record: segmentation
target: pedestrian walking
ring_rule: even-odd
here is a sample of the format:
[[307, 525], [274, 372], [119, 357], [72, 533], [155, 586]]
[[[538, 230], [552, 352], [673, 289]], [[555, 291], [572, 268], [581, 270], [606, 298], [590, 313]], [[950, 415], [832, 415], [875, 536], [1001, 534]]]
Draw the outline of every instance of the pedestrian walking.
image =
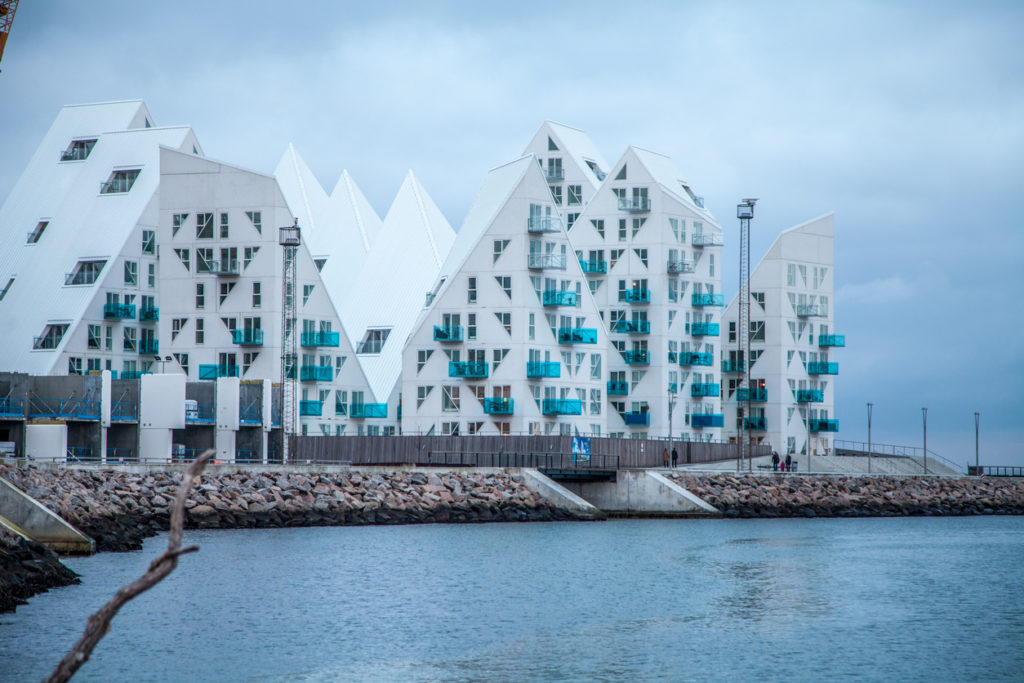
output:
[[669, 452], [667, 448], [663, 448], [663, 466], [666, 468], [670, 467], [669, 466]]
[[677, 450], [674, 446], [671, 453], [671, 458], [672, 468], [676, 468], [678, 463], [678, 454]]
[[771, 460], [772, 464], [772, 471], [779, 471], [780, 457], [777, 451], [773, 451]]
[[792, 465], [792, 459], [791, 454], [786, 453], [788, 454], [787, 455], [785, 459], [785, 465], [787, 469], [788, 470], [792, 471], [791, 463]]

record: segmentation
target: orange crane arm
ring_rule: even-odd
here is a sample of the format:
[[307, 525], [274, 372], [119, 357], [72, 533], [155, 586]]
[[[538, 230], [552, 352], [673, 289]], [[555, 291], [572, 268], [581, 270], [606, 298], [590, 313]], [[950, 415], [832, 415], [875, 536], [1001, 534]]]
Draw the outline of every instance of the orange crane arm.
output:
[[2, 59], [4, 49], [18, 4], [20, 0], [0, 0], [0, 59]]

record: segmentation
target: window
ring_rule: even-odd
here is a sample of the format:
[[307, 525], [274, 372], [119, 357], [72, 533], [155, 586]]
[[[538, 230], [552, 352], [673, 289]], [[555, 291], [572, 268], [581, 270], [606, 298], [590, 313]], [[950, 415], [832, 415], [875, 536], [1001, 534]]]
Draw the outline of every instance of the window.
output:
[[244, 352], [243, 355], [242, 369], [242, 373], [245, 374], [255, 362], [260, 352]]
[[196, 260], [196, 273], [211, 273], [214, 269], [214, 250], [211, 248], [198, 248], [195, 250]]
[[189, 214], [174, 214], [172, 217], [172, 237], [177, 235], [178, 232], [187, 220]]
[[646, 221], [646, 218], [633, 218], [632, 221], [632, 236], [635, 237]]
[[477, 277], [467, 277], [467, 303], [476, 303], [477, 299]]
[[3, 300], [13, 284], [15, 278], [11, 277], [3, 288], [0, 292], [0, 301]]
[[648, 267], [648, 249], [640, 249], [638, 248], [633, 250], [634, 252], [645, 267]]
[[156, 274], [155, 272], [156, 264], [150, 262], [147, 266], [147, 284], [149, 288], [154, 288], [156, 284], [155, 280]]
[[151, 255], [155, 254], [155, 231], [151, 230], [142, 230], [142, 253], [145, 254]]
[[579, 217], [579, 212], [575, 212], [573, 213], [568, 213], [566, 217], [567, 219], [567, 228], [566, 226], [567, 231], [572, 229], [572, 228]]
[[751, 321], [750, 334], [750, 341], [753, 342], [758, 341], [762, 342], [765, 341], [765, 324], [763, 320], [758, 321]]
[[508, 298], [511, 299], [512, 291], [511, 286], [511, 276], [495, 276], [495, 279]]
[[72, 272], [65, 277], [65, 285], [90, 285], [96, 282], [106, 262], [105, 260], [87, 260], [78, 262]]
[[625, 241], [628, 235], [627, 228], [627, 219], [619, 219], [618, 224], [618, 241]]
[[590, 389], [590, 406], [589, 415], [601, 415], [601, 395], [602, 393], [600, 389]]
[[425, 364], [429, 359], [433, 352], [433, 350], [418, 350], [417, 355], [417, 373], [421, 371]]
[[532, 340], [535, 339], [535, 313], [531, 312], [528, 319], [528, 338]]
[[417, 408], [421, 407], [423, 403], [432, 391], [433, 386], [417, 386]]
[[102, 333], [101, 326], [90, 324], [88, 327], [88, 341], [87, 345], [89, 349], [100, 349], [102, 341], [101, 342]]
[[229, 214], [223, 211], [220, 215], [220, 229], [219, 234], [221, 239], [227, 239], [229, 236]]
[[112, 326], [105, 326], [105, 350], [109, 351], [113, 351], [113, 330]]
[[452, 412], [457, 411], [461, 408], [460, 407], [459, 386], [450, 386], [444, 385], [442, 388], [442, 411]]
[[562, 187], [559, 185], [551, 185], [550, 188], [553, 200], [556, 206], [561, 206], [563, 197], [562, 191]]
[[204, 318], [197, 318], [195, 326], [195, 344], [203, 344], [205, 339], [204, 324]]
[[196, 219], [196, 239], [213, 239], [213, 213], [198, 213]]
[[261, 308], [261, 282], [252, 282], [252, 308]]
[[467, 339], [471, 340], [475, 340], [477, 336], [477, 318], [475, 313], [471, 313], [467, 315], [468, 320], [467, 325]]
[[82, 371], [82, 359], [79, 357], [69, 357], [68, 362], [68, 374], [74, 374], [79, 375], [83, 374]]
[[559, 149], [558, 147], [551, 137], [549, 136], [547, 140], [548, 141], [548, 145], [547, 149], [550, 151], [558, 151]]
[[186, 269], [186, 270], [190, 270], [190, 249], [174, 249], [175, 253], [178, 257]]
[[137, 273], [138, 263], [133, 261], [124, 261], [124, 284], [127, 286], [137, 286]]
[[359, 354], [379, 354], [390, 333], [390, 328], [381, 328], [379, 329], [368, 329], [363, 339], [359, 344], [356, 351]]
[[48, 221], [39, 221], [33, 231], [28, 234], [27, 240], [27, 244], [33, 244], [37, 243], [48, 225]]
[[172, 320], [172, 335], [171, 340], [174, 341], [180, 333], [183, 328], [187, 323], [188, 319], [186, 318], [176, 318]]
[[307, 284], [303, 284], [303, 305], [305, 306], [315, 287], [315, 285]]
[[77, 161], [86, 160], [98, 139], [84, 139], [82, 140], [73, 140], [65, 150], [61, 154], [61, 162], [73, 161]]
[[[243, 263], [243, 268], [247, 268], [255, 256], [259, 249], [259, 247], [245, 247], [243, 253], [244, 258]], [[322, 267], [323, 266], [318, 266], [318, 269]]]
[[752, 292], [751, 295], [753, 299], [760, 307], [763, 311], [765, 308], [765, 292]]
[[499, 366], [509, 352], [509, 349], [492, 349], [492, 362], [493, 364], [492, 373], [496, 371]]
[[205, 283], [197, 283], [195, 287], [195, 309], [205, 309]]
[[133, 185], [140, 172], [140, 169], [126, 169], [113, 171], [107, 181], [101, 184], [100, 194], [127, 193]]
[[709, 275], [714, 277], [715, 271], [715, 265], [714, 254], [709, 254]]
[[123, 328], [123, 349], [126, 351], [136, 352], [137, 350], [136, 328], [128, 326]]
[[627, 180], [627, 166], [628, 165], [624, 164], [614, 179], [617, 180]]
[[258, 233], [262, 234], [262, 215], [260, 211], [245, 211], [246, 215]]
[[796, 269], [794, 264], [787, 264], [787, 286], [796, 286]]
[[493, 245], [493, 262], [496, 262], [510, 243], [510, 240], [494, 240]]
[[222, 282], [219, 286], [219, 303], [223, 304], [227, 297], [233, 289], [236, 283], [232, 282]]
[[511, 316], [510, 312], [496, 312], [495, 315], [499, 322], [505, 329], [507, 333], [511, 334]]
[[91, 375], [101, 373], [102, 370], [101, 365], [102, 359], [96, 358], [87, 358], [87, 373]]
[[728, 343], [736, 342], [737, 336], [737, 323], [734, 321], [730, 321], [728, 324]]
[[573, 206], [582, 204], [582, 185], [567, 185], [567, 205]]
[[442, 422], [442, 435], [459, 436], [460, 432], [459, 425], [461, 424], [458, 422]]
[[602, 239], [604, 239], [605, 235], [605, 225], [603, 219], [591, 219], [591, 223]]

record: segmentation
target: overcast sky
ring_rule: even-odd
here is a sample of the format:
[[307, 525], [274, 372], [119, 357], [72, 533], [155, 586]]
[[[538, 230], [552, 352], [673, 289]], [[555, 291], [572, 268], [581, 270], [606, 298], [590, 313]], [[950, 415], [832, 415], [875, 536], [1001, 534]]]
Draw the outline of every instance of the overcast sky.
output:
[[929, 449], [960, 463], [974, 459], [973, 412], [982, 412], [982, 462], [1024, 465], [1024, 238], [1020, 208], [1024, 172], [1024, 2], [828, 3], [608, 2], [423, 3], [263, 2], [221, 3], [181, 1], [156, 3], [22, 2], [0, 68], [0, 198], [8, 193], [62, 104], [144, 98], [158, 125], [191, 124], [209, 156], [270, 173], [291, 141], [329, 191], [346, 168], [382, 216], [410, 167], [457, 230], [486, 170], [517, 156], [544, 119], [585, 129], [612, 164], [630, 143], [669, 154], [726, 229], [725, 291], [735, 294], [739, 236], [734, 206], [741, 197], [758, 196], [751, 252], [756, 262], [780, 230], [830, 211], [836, 211], [836, 332], [846, 334], [848, 347], [838, 351], [837, 413], [841, 439], [866, 440], [866, 401], [874, 402], [873, 441], [919, 446], [922, 438], [921, 406], [929, 406]]

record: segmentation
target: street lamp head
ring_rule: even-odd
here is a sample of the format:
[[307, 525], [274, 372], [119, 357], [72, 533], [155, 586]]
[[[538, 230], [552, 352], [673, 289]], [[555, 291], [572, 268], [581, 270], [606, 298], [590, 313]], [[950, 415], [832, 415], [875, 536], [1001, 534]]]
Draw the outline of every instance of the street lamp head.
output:
[[737, 207], [737, 217], [740, 219], [752, 219], [754, 206], [757, 200], [756, 198], [748, 198], [743, 200]]
[[279, 228], [279, 245], [287, 247], [296, 247], [300, 245], [301, 240], [300, 229], [296, 220], [295, 225], [286, 227]]

